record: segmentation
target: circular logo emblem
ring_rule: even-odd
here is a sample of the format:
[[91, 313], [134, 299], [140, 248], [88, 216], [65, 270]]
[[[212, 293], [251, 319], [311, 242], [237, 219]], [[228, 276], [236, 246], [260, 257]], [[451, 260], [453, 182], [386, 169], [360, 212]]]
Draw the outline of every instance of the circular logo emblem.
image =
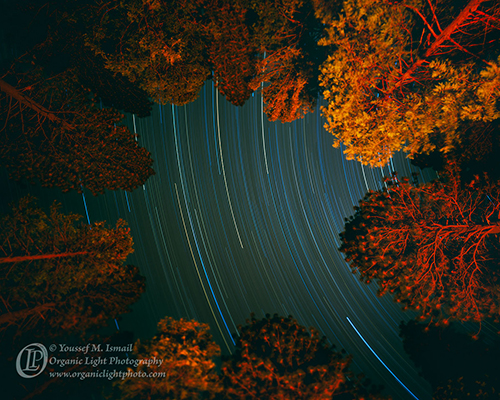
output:
[[46, 348], [43, 344], [37, 343], [33, 343], [24, 347], [19, 353], [16, 360], [16, 369], [19, 375], [24, 378], [32, 378], [37, 376], [42, 373], [45, 368], [47, 364], [48, 358], [48, 353]]

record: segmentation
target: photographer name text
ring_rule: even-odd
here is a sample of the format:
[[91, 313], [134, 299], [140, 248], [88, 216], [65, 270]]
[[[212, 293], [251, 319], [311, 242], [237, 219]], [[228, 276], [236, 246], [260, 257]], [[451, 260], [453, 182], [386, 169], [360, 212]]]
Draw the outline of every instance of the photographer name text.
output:
[[133, 352], [133, 344], [123, 345], [125, 346], [119, 346], [107, 344], [102, 344], [88, 343], [86, 345], [76, 346], [64, 344], [59, 344], [59, 351], [69, 353], [81, 353], [85, 354], [89, 353], [106, 352]]

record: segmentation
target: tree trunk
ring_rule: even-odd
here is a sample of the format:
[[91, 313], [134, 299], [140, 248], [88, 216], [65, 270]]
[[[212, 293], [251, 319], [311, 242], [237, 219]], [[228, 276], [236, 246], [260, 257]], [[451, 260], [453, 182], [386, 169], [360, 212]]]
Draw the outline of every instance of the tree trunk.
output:
[[65, 121], [61, 119], [55, 114], [30, 98], [26, 96], [14, 87], [9, 84], [3, 80], [0, 79], [0, 90], [21, 103], [30, 108], [37, 113], [47, 118], [53, 122], [58, 122], [68, 129], [73, 129], [73, 127]]
[[500, 232], [500, 223], [496, 223], [498, 224], [493, 225], [491, 230], [490, 230], [488, 234], [499, 234]]
[[14, 324], [18, 321], [21, 321], [35, 314], [41, 314], [44, 312], [55, 308], [57, 304], [54, 302], [52, 302], [21, 310], [7, 313], [0, 315], [0, 326], [5, 324], [10, 325]]
[[70, 252], [54, 254], [32, 255], [21, 256], [13, 257], [6, 257], [0, 258], [0, 264], [5, 263], [13, 263], [17, 262], [37, 260], [46, 259], [60, 258], [67, 257], [71, 257], [88, 254], [88, 251], [81, 251], [79, 252]]
[[479, 234], [483, 236], [500, 233], [500, 222], [498, 223], [493, 223], [489, 225], [441, 225], [437, 235], [446, 234], [454, 234], [465, 235], [469, 238]]
[[448, 25], [436, 39], [434, 43], [429, 47], [423, 57], [414, 63], [401, 77], [386, 95], [390, 95], [395, 90], [406, 83], [416, 69], [420, 67], [426, 60], [428, 58], [433, 55], [436, 50], [447, 40], [449, 40], [451, 36], [466, 19], [478, 8], [480, 4], [487, 0], [471, 0], [468, 4], [452, 22], [450, 25]]

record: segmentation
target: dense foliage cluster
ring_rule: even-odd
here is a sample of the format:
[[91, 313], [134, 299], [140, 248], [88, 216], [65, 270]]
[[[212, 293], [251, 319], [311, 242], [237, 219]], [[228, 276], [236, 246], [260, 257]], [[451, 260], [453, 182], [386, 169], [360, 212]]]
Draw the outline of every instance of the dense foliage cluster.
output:
[[418, 310], [422, 317], [445, 321], [449, 318], [480, 321], [490, 317], [498, 320], [500, 313], [499, 269], [500, 261], [500, 223], [498, 219], [500, 208], [500, 187], [487, 182], [472, 182], [463, 188], [451, 174], [448, 180], [413, 186], [405, 179], [400, 181], [396, 178], [383, 190], [369, 192], [356, 208], [355, 215], [345, 223], [345, 231], [341, 234], [342, 244], [341, 249], [354, 272], [359, 272], [361, 279], [368, 283], [376, 280], [379, 287], [379, 294], [392, 293], [396, 301], [404, 304], [405, 309]]
[[199, 2], [183, 0], [168, 2], [156, 0], [135, 0], [129, 1], [98, 2], [87, 10], [85, 23], [89, 23], [89, 30], [85, 35], [86, 44], [105, 60], [105, 65], [110, 71], [121, 74], [140, 86], [152, 98], [158, 102], [180, 105], [193, 101], [206, 80], [211, 74], [206, 62], [205, 45], [201, 26], [196, 23], [199, 10]]
[[[479, 0], [463, 1], [432, 1], [344, 0], [341, 14], [335, 15], [318, 6], [317, 15], [326, 23], [328, 35], [319, 42], [326, 46], [333, 46], [333, 51], [321, 68], [320, 82], [327, 105], [322, 109], [327, 121], [325, 128], [336, 136], [335, 146], [345, 145], [347, 158], [360, 160], [364, 165], [385, 166], [395, 151], [404, 150], [412, 156], [419, 153], [427, 154], [436, 148], [445, 154], [458, 145], [470, 126], [478, 122], [486, 123], [500, 118], [500, 111], [496, 105], [500, 96], [499, 38], [500, 30], [499, 18], [500, 10], [498, 3]], [[443, 139], [436, 143], [431, 138], [437, 134]]]
[[98, 55], [104, 59], [106, 67], [111, 71], [121, 74], [137, 84], [155, 100], [162, 103], [184, 104], [194, 100], [206, 80], [212, 78], [220, 92], [234, 105], [242, 105], [256, 89], [262, 89], [265, 111], [270, 120], [292, 121], [312, 110], [318, 93], [317, 78], [319, 65], [324, 59], [324, 52], [319, 50], [318, 41], [322, 33], [319, 21], [314, 18], [314, 11], [310, 2], [301, 0], [259, 1], [198, 0], [194, 1], [179, 0], [168, 2], [156, 0], [136, 0], [127, 2], [118, 1], [101, 3], [89, 8], [84, 17], [91, 28], [85, 35], [86, 44]]
[[8, 74], [0, 83], [1, 121], [0, 163], [7, 168], [14, 179], [25, 178], [31, 182], [40, 181], [43, 186], [57, 186], [64, 191], [88, 189], [95, 194], [101, 193], [106, 189], [112, 190], [121, 189], [130, 191], [143, 184], [154, 172], [151, 166], [153, 162], [148, 151], [138, 146], [136, 139], [126, 126], [120, 125], [123, 115], [113, 109], [107, 108], [101, 109], [92, 99], [90, 90], [85, 88], [79, 83], [74, 70], [70, 69], [54, 76], [46, 76], [40, 67], [21, 72], [27, 67], [20, 64], [17, 73]]
[[166, 373], [164, 378], [146, 378], [128, 377], [116, 383], [120, 399], [198, 399], [213, 395], [221, 391], [221, 387], [215, 367], [214, 358], [220, 356], [220, 348], [213, 340], [208, 325], [196, 321], [176, 320], [170, 317], [166, 317], [158, 323], [158, 333], [151, 339], [143, 342], [137, 341], [134, 347], [134, 356], [138, 359], [148, 359], [155, 357], [162, 361], [161, 365], [155, 365], [139, 364], [135, 371], [151, 373]]
[[136, 267], [124, 264], [126, 258], [132, 251], [132, 239], [124, 221], [119, 220], [115, 227], [109, 228], [102, 222], [86, 225], [76, 224], [80, 216], [72, 214], [67, 215], [59, 213], [59, 205], [53, 204], [48, 215], [37, 207], [32, 197], [26, 197], [13, 207], [11, 213], [1, 218], [2, 229], [0, 233], [0, 267], [1, 271], [0, 290], [2, 300], [0, 306], [0, 329], [4, 330], [10, 326], [15, 326], [19, 333], [36, 330], [38, 335], [54, 336], [70, 333], [82, 334], [89, 329], [104, 326], [109, 320], [129, 311], [129, 306], [135, 302], [144, 290], [144, 280]]
[[163, 359], [161, 366], [139, 366], [131, 371], [163, 372], [167, 375], [162, 379], [146, 378], [128, 378], [115, 384], [117, 398], [124, 399], [146, 398], [151, 399], [199, 399], [203, 398], [268, 400], [275, 399], [308, 399], [382, 400], [387, 398], [379, 394], [381, 388], [370, 385], [350, 372], [351, 357], [336, 351], [316, 329], [302, 327], [293, 317], [283, 318], [276, 315], [258, 320], [253, 317], [245, 326], [239, 328], [239, 334], [234, 354], [225, 357], [220, 374], [216, 372], [214, 358], [220, 356], [220, 350], [211, 337], [208, 326], [195, 321], [177, 320], [167, 317], [158, 323], [158, 334], [150, 340], [143, 342], [137, 341], [134, 348], [134, 356], [138, 359], [148, 359], [152, 357]]
[[335, 347], [328, 344], [326, 338], [313, 328], [308, 329], [302, 326], [294, 319], [281, 317], [276, 314], [272, 317], [268, 315], [260, 321], [253, 317], [245, 326], [239, 328], [235, 354], [224, 363], [222, 367], [226, 399], [298, 399], [325, 400], [341, 396], [347, 399], [381, 399], [372, 388], [367, 388], [349, 369], [351, 358], [343, 353], [335, 351]]
[[255, 60], [256, 47], [249, 27], [246, 23], [248, 9], [238, 2], [221, 2], [220, 6], [215, 13], [209, 12], [210, 20], [207, 25], [211, 38], [208, 45], [208, 58], [212, 65], [214, 83], [220, 93], [225, 96], [228, 101], [237, 106], [242, 106], [255, 90], [250, 86], [257, 73], [257, 66]]

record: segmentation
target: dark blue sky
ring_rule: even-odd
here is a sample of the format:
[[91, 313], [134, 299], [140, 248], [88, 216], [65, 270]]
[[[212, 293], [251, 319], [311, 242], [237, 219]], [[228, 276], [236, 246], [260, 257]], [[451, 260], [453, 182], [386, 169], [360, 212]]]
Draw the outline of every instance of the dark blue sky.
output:
[[157, 322], [166, 315], [196, 319], [210, 324], [213, 335], [225, 353], [232, 351], [231, 333], [254, 312], [259, 319], [266, 313], [292, 314], [303, 325], [316, 327], [340, 348], [353, 355], [355, 372], [362, 371], [376, 383], [382, 383], [395, 400], [414, 399], [403, 384], [420, 400], [430, 399], [430, 387], [418, 374], [404, 352], [398, 334], [399, 321], [412, 319], [412, 315], [403, 312], [387, 297], [376, 297], [376, 286], [363, 284], [353, 275], [337, 249], [344, 219], [353, 213], [353, 208], [369, 189], [382, 188], [383, 178], [395, 170], [403, 177], [418, 171], [420, 181], [433, 179], [432, 172], [418, 170], [402, 155], [396, 155], [390, 166], [380, 169], [361, 166], [358, 162], [345, 160], [341, 150], [332, 147], [333, 137], [324, 130], [319, 108], [304, 119], [286, 124], [268, 122], [262, 111], [261, 97], [258, 93], [242, 107], [233, 107], [207, 82], [197, 101], [182, 107], [155, 105], [151, 118], [141, 119], [127, 116], [128, 126], [139, 134], [139, 142], [152, 153], [156, 174], [143, 186], [132, 193], [110, 192], [98, 197], [74, 193], [62, 194], [59, 190], [30, 187], [7, 181], [6, 173], [2, 170], [4, 192], [0, 211], [6, 211], [8, 203], [28, 192], [40, 197], [40, 205], [47, 206], [56, 198], [63, 203], [63, 210], [81, 213], [86, 221], [106, 220], [111, 224], [123, 217], [131, 227], [136, 252], [127, 261], [138, 266], [147, 280], [147, 291], [132, 313], [119, 322], [121, 329], [130, 329], [144, 337], [153, 336]]

